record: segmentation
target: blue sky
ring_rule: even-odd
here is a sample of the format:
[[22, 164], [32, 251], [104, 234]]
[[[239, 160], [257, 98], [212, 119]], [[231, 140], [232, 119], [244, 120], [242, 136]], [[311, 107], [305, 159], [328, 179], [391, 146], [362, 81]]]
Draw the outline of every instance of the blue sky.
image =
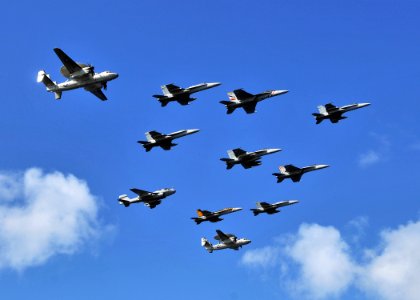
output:
[[[420, 278], [418, 270], [367, 278], [360, 274], [368, 274], [395, 249], [401, 249], [410, 265], [419, 267], [420, 257], [409, 250], [420, 244], [418, 175], [420, 148], [418, 117], [420, 93], [418, 18], [420, 3], [413, 1], [217, 1], [136, 1], [8, 2], [4, 4], [0, 28], [2, 39], [2, 108], [0, 114], [0, 137], [3, 142], [0, 152], [0, 225], [18, 224], [19, 239], [4, 226], [0, 231], [0, 270], [1, 294], [4, 299], [21, 299], [36, 295], [40, 298], [164, 299], [170, 298], [273, 299], [407, 299], [420, 292], [414, 279], [404, 285], [393, 278]], [[102, 102], [82, 90], [66, 92], [59, 102], [35, 81], [38, 70], [45, 69], [56, 82], [64, 80], [59, 71], [61, 64], [51, 49], [59, 46], [75, 60], [95, 65], [96, 71], [111, 70], [121, 74], [118, 79], [109, 83], [106, 93], [110, 101]], [[258, 104], [256, 115], [246, 115], [242, 110], [228, 116], [219, 101], [227, 98], [226, 93], [238, 87], [254, 93], [270, 89], [288, 89], [289, 93]], [[216, 81], [223, 82], [219, 87], [200, 93], [197, 100], [185, 108], [172, 103], [163, 109], [151, 95], [160, 93], [160, 84], [173, 83], [183, 86]], [[253, 150], [267, 147], [282, 148], [282, 152], [264, 158], [262, 166], [248, 170], [236, 167], [228, 172], [218, 158], [226, 156], [226, 150], [238, 147]], [[153, 211], [139, 204], [125, 208], [117, 203], [118, 194], [130, 193], [132, 187], [152, 190], [173, 186], [178, 192]], [[179, 141], [179, 145], [168, 152], [156, 148], [146, 154], [137, 143], [149, 129], [167, 132], [198, 127], [200, 132]], [[41, 244], [44, 232], [24, 231], [34, 225], [25, 217], [13, 219], [16, 211], [32, 214], [31, 202], [46, 200], [52, 221], [46, 230], [58, 227], [50, 236], [45, 252], [32, 252], [32, 246]], [[337, 283], [331, 277], [322, 282], [311, 282], [323, 264], [310, 269], [302, 256], [295, 255], [310, 240], [308, 251], [315, 262], [326, 243], [342, 260], [332, 265], [330, 275], [342, 272], [345, 279]], [[357, 102], [371, 102], [372, 106], [348, 114], [349, 118], [335, 125], [325, 122], [317, 126], [311, 114], [320, 105], [328, 102], [342, 105]], [[200, 237], [214, 237], [215, 228], [251, 239], [252, 243], [239, 251], [223, 251], [210, 254], [200, 247]], [[330, 164], [330, 168], [305, 176], [298, 185], [288, 181], [276, 185], [273, 175], [279, 165], [289, 163], [301, 166], [315, 163]], [[213, 210], [233, 206], [243, 207], [244, 211], [227, 217], [222, 223], [196, 225], [190, 220], [197, 208]], [[278, 215], [253, 217], [249, 210], [258, 201], [273, 202], [297, 198], [301, 203], [286, 208]], [[23, 255], [33, 259], [17, 268], [9, 259], [4, 249], [24, 249]], [[402, 295], [380, 289], [384, 285], [411, 293]], [[82, 226], [78, 217], [68, 223], [64, 219], [68, 213], [89, 221]], [[413, 244], [401, 243], [408, 231]], [[270, 249], [261, 262], [261, 249]], [[64, 200], [75, 205], [62, 205]], [[384, 265], [397, 270], [397, 265]]]

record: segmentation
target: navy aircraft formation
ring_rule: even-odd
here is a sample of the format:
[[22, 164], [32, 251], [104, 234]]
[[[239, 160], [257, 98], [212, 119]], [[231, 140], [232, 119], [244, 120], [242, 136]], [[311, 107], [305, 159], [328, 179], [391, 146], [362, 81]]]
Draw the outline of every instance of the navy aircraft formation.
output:
[[[54, 93], [56, 101], [62, 98], [62, 92], [79, 88], [83, 88], [103, 101], [108, 99], [102, 91], [107, 89], [107, 83], [117, 78], [118, 74], [107, 70], [97, 74], [92, 65], [76, 62], [60, 49], [55, 47], [54, 51], [63, 64], [59, 72], [68, 80], [61, 83], [54, 82], [44, 70], [38, 72], [37, 80], [45, 85], [48, 92]], [[227, 114], [231, 114], [238, 108], [242, 108], [246, 114], [256, 113], [256, 105], [263, 100], [288, 93], [288, 90], [270, 90], [256, 94], [251, 94], [242, 89], [237, 89], [228, 93], [229, 101], [220, 101], [227, 109]], [[188, 105], [197, 98], [191, 98], [192, 94], [219, 86], [221, 82], [203, 83], [184, 88], [171, 84], [160, 86], [164, 95], [153, 95], [160, 103], [163, 108], [171, 102], [177, 102], [181, 105]], [[281, 149], [264, 149], [248, 152], [240, 148], [227, 151], [229, 158], [220, 158], [226, 165], [226, 169], [230, 169], [239, 164], [246, 169], [261, 165], [261, 157], [281, 151]], [[142, 202], [148, 207], [152, 209], [161, 204], [163, 199], [176, 193], [175, 188], [164, 188], [151, 192], [134, 188], [130, 190], [138, 196], [130, 198], [125, 194], [118, 197], [119, 203], [127, 207], [134, 203]], [[147, 152], [156, 147], [160, 147], [165, 150], [170, 150], [174, 145], [173, 140], [199, 132], [199, 129], [186, 129], [167, 134], [163, 134], [153, 130], [145, 133], [147, 141], [138, 141]], [[317, 125], [327, 118], [334, 124], [347, 117], [342, 115], [347, 112], [368, 106], [371, 103], [357, 103], [338, 107], [329, 103], [318, 107], [318, 113], [313, 113]], [[251, 240], [244, 238], [238, 238], [233, 234], [225, 233], [218, 229], [214, 238], [218, 243], [213, 245], [205, 238], [201, 238], [201, 245], [210, 253], [216, 250], [229, 249], [238, 250], [243, 246], [249, 244]], [[319, 164], [300, 168], [289, 164], [279, 167], [280, 173], [273, 173], [279, 183], [288, 177], [294, 182], [299, 182], [303, 174], [309, 172], [327, 168], [328, 165]], [[214, 212], [198, 209], [197, 213], [198, 217], [191, 218], [197, 225], [207, 221], [213, 223], [222, 221], [221, 216], [241, 211], [241, 207], [235, 208], [225, 208]], [[287, 200], [271, 204], [266, 202], [256, 202], [256, 208], [250, 209], [255, 216], [264, 213], [271, 215], [280, 212], [279, 208], [298, 203], [298, 200]]]

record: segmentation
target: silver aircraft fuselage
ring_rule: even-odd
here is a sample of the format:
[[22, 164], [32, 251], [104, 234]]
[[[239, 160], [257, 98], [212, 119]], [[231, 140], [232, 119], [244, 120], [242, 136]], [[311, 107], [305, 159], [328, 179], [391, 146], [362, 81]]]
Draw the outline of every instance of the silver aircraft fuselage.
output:
[[78, 77], [74, 76], [65, 82], [59, 83], [54, 86], [45, 88], [50, 92], [57, 92], [71, 90], [85, 87], [88, 91], [93, 87], [94, 89], [103, 87], [106, 82], [116, 79], [119, 75], [115, 73], [109, 71], [105, 71], [100, 73], [96, 73], [92, 75], [87, 74], [83, 76]]

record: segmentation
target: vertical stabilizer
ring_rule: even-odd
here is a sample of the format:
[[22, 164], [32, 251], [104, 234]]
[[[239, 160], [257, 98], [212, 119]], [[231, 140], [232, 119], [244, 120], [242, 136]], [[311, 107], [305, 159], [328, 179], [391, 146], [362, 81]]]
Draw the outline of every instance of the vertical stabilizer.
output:
[[234, 102], [238, 102], [238, 100], [234, 92], [228, 92], [228, 96], [230, 101]]
[[169, 91], [167, 85], [162, 85], [161, 87], [162, 91], [165, 96], [172, 96], [172, 95]]
[[236, 159], [237, 158], [233, 150], [229, 150], [227, 151], [229, 158], [234, 159]]
[[328, 113], [325, 107], [326, 106], [320, 105], [318, 106], [317, 106], [319, 113], [323, 115], [328, 115]]
[[205, 238], [201, 238], [201, 245], [210, 253], [214, 252], [213, 251], [213, 245]]

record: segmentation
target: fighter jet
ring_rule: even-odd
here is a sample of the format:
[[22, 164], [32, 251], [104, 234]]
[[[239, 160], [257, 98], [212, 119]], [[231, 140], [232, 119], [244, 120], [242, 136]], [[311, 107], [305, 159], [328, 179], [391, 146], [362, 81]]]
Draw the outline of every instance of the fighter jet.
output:
[[298, 200], [290, 200], [286, 201], [282, 201], [271, 204], [270, 204], [266, 202], [257, 202], [256, 204], [257, 208], [255, 209], [251, 209], [251, 211], [253, 211], [254, 216], [256, 216], [261, 213], [274, 214], [280, 212], [280, 210], [277, 210], [277, 208], [290, 205], [295, 204], [299, 202]]
[[165, 188], [152, 192], [141, 190], [136, 188], [132, 188], [131, 191], [139, 196], [130, 199], [126, 194], [119, 196], [119, 203], [127, 207], [131, 204], [139, 202], [144, 202], [145, 206], [147, 206], [152, 209], [161, 203], [161, 200], [169, 196], [175, 194], [176, 190], [172, 188]]
[[214, 245], [211, 244], [206, 238], [202, 238], [201, 241], [201, 245], [210, 253], [211, 253], [215, 250], [221, 250], [229, 248], [229, 249], [238, 250], [244, 245], [250, 244], [251, 240], [243, 238], [238, 239], [235, 235], [231, 234], [226, 234], [224, 233], [220, 230], [216, 230], [217, 234], [214, 238], [215, 239], [220, 242], [218, 244]]
[[289, 178], [294, 182], [298, 182], [300, 181], [303, 174], [309, 172], [329, 167], [328, 165], [314, 165], [308, 166], [301, 168], [295, 167], [294, 165], [288, 164], [290, 165], [281, 166], [279, 167], [280, 173], [273, 173], [272, 175], [276, 176], [277, 178], [277, 183], [281, 183], [284, 179]]
[[153, 147], [159, 146], [163, 149], [166, 150], [170, 150], [172, 146], [176, 146], [177, 144], [171, 142], [175, 139], [188, 135], [195, 133], [199, 131], [199, 129], [188, 129], [186, 130], [181, 130], [168, 134], [163, 134], [156, 131], [150, 131], [145, 133], [147, 140], [148, 141], [138, 141], [138, 143], [142, 144], [146, 151], [146, 152], [150, 151]]
[[218, 86], [222, 83], [216, 82], [213, 83], [203, 83], [188, 87], [189, 88], [182, 88], [173, 84], [162, 85], [161, 88], [164, 95], [153, 95], [153, 97], [158, 99], [162, 107], [165, 107], [169, 102], [176, 101], [182, 105], [187, 105], [193, 101], [197, 98], [190, 98], [191, 94]]
[[198, 217], [194, 217], [190, 218], [193, 219], [196, 223], [198, 226], [201, 222], [208, 221], [215, 223], [213, 222], [218, 222], [223, 220], [220, 216], [236, 212], [242, 210], [242, 208], [226, 208], [221, 210], [213, 212], [210, 211], [197, 209], [197, 213]]
[[281, 151], [281, 149], [264, 149], [258, 150], [254, 152], [247, 152], [240, 148], [235, 149], [227, 151], [229, 158], [221, 158], [220, 160], [226, 162], [226, 169], [230, 169], [237, 164], [241, 164], [243, 168], [248, 169], [257, 166], [261, 165], [260, 158], [265, 155], [272, 154]]
[[311, 115], [315, 116], [316, 120], [316, 124], [320, 124], [323, 120], [328, 119], [332, 122], [330, 123], [336, 123], [340, 120], [348, 118], [342, 115], [347, 112], [350, 111], [365, 107], [370, 105], [370, 103], [358, 103], [347, 105], [341, 107], [337, 107], [334, 105], [330, 103], [329, 103], [324, 106], [322, 105], [318, 106], [318, 109], [319, 113], [314, 113]]
[[228, 93], [229, 99], [231, 101], [220, 101], [220, 103], [226, 106], [227, 110], [227, 114], [233, 113], [236, 108], [242, 107], [248, 115], [249, 114], [254, 113], [256, 108], [257, 103], [268, 98], [284, 94], [288, 92], [288, 90], [270, 90], [254, 95], [247, 92], [242, 89], [238, 89]]
[[37, 81], [45, 84], [47, 92], [54, 92], [56, 100], [61, 99], [62, 92], [65, 91], [84, 87], [85, 90], [90, 92], [103, 101], [107, 100], [107, 98], [103, 93], [101, 89], [107, 89], [107, 82], [117, 78], [119, 74], [108, 71], [106, 71], [99, 73], [95, 73], [94, 68], [92, 65], [77, 63], [73, 60], [59, 48], [54, 48], [54, 51], [62, 62], [63, 64], [60, 71], [64, 77], [68, 78], [68, 80], [62, 83], [57, 83], [51, 80], [50, 76], [43, 70], [38, 72]]

